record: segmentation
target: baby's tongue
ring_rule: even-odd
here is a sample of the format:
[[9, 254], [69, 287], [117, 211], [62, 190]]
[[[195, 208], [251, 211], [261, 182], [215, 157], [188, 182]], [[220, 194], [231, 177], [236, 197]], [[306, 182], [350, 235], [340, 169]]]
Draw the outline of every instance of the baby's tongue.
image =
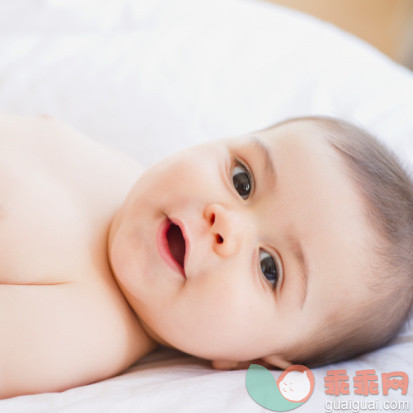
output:
[[178, 225], [171, 224], [171, 226], [167, 233], [167, 237], [170, 249], [173, 256], [178, 263], [183, 267], [184, 262], [185, 248], [185, 242], [180, 229]]

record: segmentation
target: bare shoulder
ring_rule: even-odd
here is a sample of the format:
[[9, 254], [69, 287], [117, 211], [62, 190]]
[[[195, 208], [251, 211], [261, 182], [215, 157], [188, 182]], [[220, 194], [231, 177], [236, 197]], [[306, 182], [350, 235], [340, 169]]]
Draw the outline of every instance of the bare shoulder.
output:
[[154, 343], [147, 335], [116, 285], [107, 265], [105, 236], [111, 217], [122, 202], [139, 171], [140, 165], [128, 156], [94, 141], [81, 132], [56, 119], [47, 116], [27, 117], [0, 113], [0, 331], [8, 333], [0, 335], [0, 398], [43, 392], [59, 391], [105, 379], [117, 374], [154, 349]]
[[81, 285], [71, 282], [64, 282], [50, 285], [0, 285], [0, 329], [8, 334], [0, 334], [0, 399], [29, 394], [60, 391], [102, 380], [118, 374], [156, 347], [141, 329], [132, 326], [139, 321], [133, 319], [131, 312], [119, 311], [123, 304], [120, 298], [110, 296], [110, 292], [97, 294], [91, 291], [91, 285]]
[[47, 114], [32, 116], [24, 116], [0, 112], [0, 147], [3, 149], [16, 150], [23, 152], [30, 153], [32, 157], [41, 156], [45, 159], [51, 159], [55, 158], [57, 153], [64, 153], [67, 159], [80, 154], [84, 156], [87, 154], [87, 162], [93, 163], [95, 161], [101, 163], [105, 161], [119, 167], [124, 170], [129, 170], [139, 174], [143, 172], [144, 166], [128, 154], [114, 147], [98, 141], [98, 137], [93, 138], [89, 136], [82, 131], [70, 125], [65, 122]]

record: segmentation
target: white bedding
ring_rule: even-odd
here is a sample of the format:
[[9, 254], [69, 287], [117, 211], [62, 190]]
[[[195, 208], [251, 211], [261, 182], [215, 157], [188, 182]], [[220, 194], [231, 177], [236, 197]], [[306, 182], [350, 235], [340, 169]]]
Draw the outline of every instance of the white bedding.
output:
[[[104, 0], [41, 0], [30, 2], [3, 0], [0, 4], [0, 111], [31, 115], [48, 113], [76, 127], [95, 139], [126, 151], [147, 166], [177, 150], [207, 140], [256, 130], [289, 116], [324, 114], [336, 116], [360, 123], [389, 145], [411, 169], [413, 162], [413, 73], [394, 63], [373, 48], [358, 39], [314, 18], [256, 0]], [[221, 411], [252, 412], [266, 411], [251, 399], [245, 388], [246, 370], [224, 372], [212, 370], [208, 362], [165, 348], [146, 357], [120, 376], [98, 383], [63, 392], [19, 397], [0, 402], [0, 412], [42, 412], [47, 411], [130, 412], [217, 412]], [[324, 379], [327, 370], [345, 368], [351, 379], [357, 370], [372, 368], [378, 373], [402, 370], [413, 379], [413, 325], [411, 316], [401, 334], [391, 346], [355, 359], [314, 370], [316, 387], [309, 401], [294, 411], [305, 412], [324, 411], [326, 400], [409, 400], [413, 410], [412, 389], [406, 397], [391, 389], [388, 396], [342, 396], [335, 398], [324, 393]], [[273, 370], [275, 378], [281, 372]]]

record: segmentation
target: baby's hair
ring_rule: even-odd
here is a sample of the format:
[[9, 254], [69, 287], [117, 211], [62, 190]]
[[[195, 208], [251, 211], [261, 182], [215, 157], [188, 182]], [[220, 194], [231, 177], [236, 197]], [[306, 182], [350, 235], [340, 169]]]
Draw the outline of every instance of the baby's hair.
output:
[[361, 127], [340, 119], [324, 116], [311, 116], [289, 119], [272, 126], [264, 131], [292, 122], [311, 122], [343, 161], [344, 171], [354, 183], [364, 205], [373, 241], [366, 256], [367, 266], [371, 272], [364, 275], [371, 294], [365, 301], [348, 308], [342, 308], [328, 318], [324, 324], [303, 343], [297, 343], [286, 351], [284, 358], [291, 363], [305, 365], [311, 368], [351, 358], [379, 348], [391, 342], [398, 334], [409, 314], [413, 299], [413, 182], [408, 165], [402, 163], [395, 153]]

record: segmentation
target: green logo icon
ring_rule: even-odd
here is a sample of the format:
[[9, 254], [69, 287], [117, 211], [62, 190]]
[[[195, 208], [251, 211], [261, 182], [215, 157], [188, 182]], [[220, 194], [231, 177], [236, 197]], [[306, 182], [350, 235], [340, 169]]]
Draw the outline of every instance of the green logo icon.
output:
[[296, 408], [306, 402], [313, 392], [314, 386], [314, 376], [310, 369], [301, 365], [294, 365], [287, 368], [280, 376], [277, 382], [271, 372], [266, 368], [257, 364], [251, 364], [247, 370], [246, 379], [246, 387], [249, 394], [254, 401], [267, 409], [279, 412], [288, 411]]

